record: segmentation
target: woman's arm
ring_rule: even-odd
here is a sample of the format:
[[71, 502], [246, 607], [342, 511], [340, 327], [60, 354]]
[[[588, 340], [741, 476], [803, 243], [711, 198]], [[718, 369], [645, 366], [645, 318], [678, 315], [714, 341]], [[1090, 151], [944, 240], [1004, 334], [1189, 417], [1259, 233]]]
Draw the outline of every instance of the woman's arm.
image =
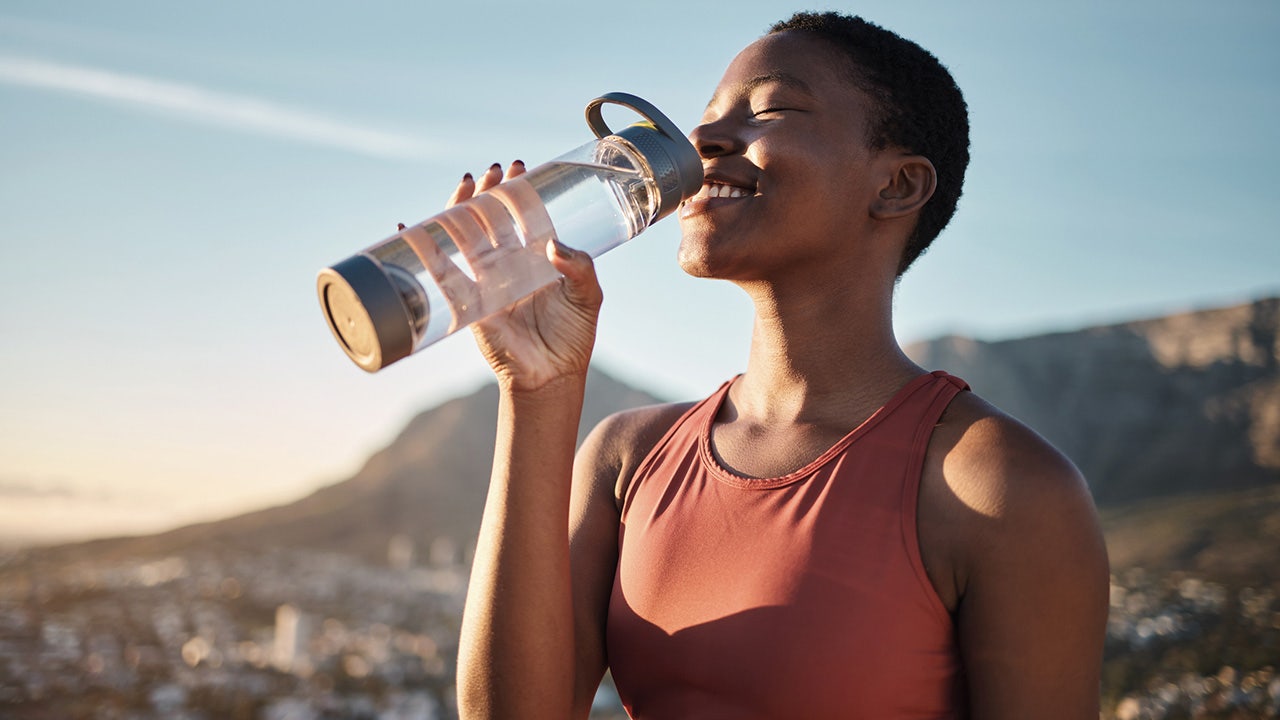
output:
[[458, 661], [458, 700], [462, 718], [569, 718], [574, 691], [576, 656], [568, 534], [568, 515], [574, 446], [584, 383], [572, 378], [529, 392], [503, 392], [500, 399], [498, 432], [493, 469], [468, 590]]
[[[459, 648], [458, 688], [460, 713], [467, 718], [568, 718], [573, 702], [576, 659], [568, 532], [574, 448], [601, 297], [590, 256], [551, 244], [547, 256], [564, 279], [474, 326], [477, 342], [498, 378], [500, 393], [498, 429], [493, 469], [470, 581]], [[498, 183], [502, 174], [496, 165], [476, 183], [464, 180], [450, 202], [459, 202]], [[524, 167], [515, 165], [507, 178], [520, 174]]]

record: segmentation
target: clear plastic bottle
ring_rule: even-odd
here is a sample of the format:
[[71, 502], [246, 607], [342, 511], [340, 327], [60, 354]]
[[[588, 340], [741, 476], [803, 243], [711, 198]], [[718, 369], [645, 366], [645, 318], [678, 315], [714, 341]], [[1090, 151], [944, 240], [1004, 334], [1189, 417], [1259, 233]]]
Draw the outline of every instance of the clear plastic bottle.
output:
[[[597, 139], [404, 230], [321, 272], [317, 282], [319, 299], [332, 332], [347, 355], [363, 369], [374, 372], [512, 304], [559, 277], [546, 257], [546, 244], [554, 239], [595, 257], [631, 239], [697, 192], [703, 181], [700, 157], [684, 135], [654, 107], [636, 96], [610, 92], [587, 105], [587, 119]], [[602, 119], [601, 106], [607, 102], [627, 106], [647, 118], [614, 134]]]

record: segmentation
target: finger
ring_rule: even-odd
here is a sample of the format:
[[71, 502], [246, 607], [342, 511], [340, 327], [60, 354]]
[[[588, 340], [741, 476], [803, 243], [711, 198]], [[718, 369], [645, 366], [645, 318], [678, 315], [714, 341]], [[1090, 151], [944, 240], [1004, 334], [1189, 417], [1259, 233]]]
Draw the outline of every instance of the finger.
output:
[[505, 175], [504, 179], [509, 180], [523, 174], [526, 169], [524, 162], [517, 159], [511, 163]]
[[402, 231], [406, 229], [406, 225], [403, 223], [397, 223], [397, 229], [398, 231]]
[[481, 177], [476, 185], [476, 194], [483, 192], [498, 184], [502, 178], [502, 166], [498, 163], [494, 163]]
[[479, 301], [479, 291], [475, 284], [429, 234], [422, 226], [418, 225], [406, 230], [402, 236], [422, 261], [446, 299], [452, 318], [450, 325], [450, 332], [459, 328], [456, 309], [473, 305]]
[[[519, 227], [520, 237], [509, 238], [514, 242], [526, 245], [538, 250], [554, 236], [554, 229], [536, 190], [528, 182], [503, 182], [490, 189], [486, 194], [498, 198], [507, 208]], [[518, 162], [513, 164], [513, 171], [508, 173], [509, 179], [523, 173], [523, 164]], [[505, 244], [499, 241], [497, 245]]]
[[447, 201], [446, 208], [451, 207], [468, 199], [474, 195], [476, 191], [476, 184], [471, 173], [467, 172], [463, 177]]
[[565, 279], [564, 285], [567, 298], [575, 304], [585, 309], [597, 309], [601, 303], [603, 296], [594, 268], [593, 260], [588, 253], [570, 248], [555, 240], [546, 244], [547, 257], [553, 266]]
[[471, 199], [466, 207], [470, 210], [471, 219], [479, 223], [486, 242], [474, 243], [475, 247], [468, 247], [466, 243], [459, 243], [459, 247], [467, 254], [468, 259], [477, 272], [481, 271], [480, 254], [491, 249], [504, 247], [513, 249], [523, 247], [516, 226], [511, 221], [511, 213], [504, 206], [497, 194], [507, 186], [499, 186]]

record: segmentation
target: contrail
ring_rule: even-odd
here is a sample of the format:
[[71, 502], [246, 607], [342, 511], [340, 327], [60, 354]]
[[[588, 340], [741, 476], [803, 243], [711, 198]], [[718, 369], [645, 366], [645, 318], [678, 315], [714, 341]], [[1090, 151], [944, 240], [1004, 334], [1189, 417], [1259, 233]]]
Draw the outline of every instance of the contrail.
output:
[[404, 160], [421, 159], [434, 154], [433, 149], [421, 139], [352, 125], [344, 122], [260, 99], [211, 90], [197, 86], [81, 66], [53, 63], [33, 58], [0, 56], [0, 82], [63, 92], [76, 95], [121, 102], [146, 109], [168, 111], [187, 120], [325, 146], [376, 157]]

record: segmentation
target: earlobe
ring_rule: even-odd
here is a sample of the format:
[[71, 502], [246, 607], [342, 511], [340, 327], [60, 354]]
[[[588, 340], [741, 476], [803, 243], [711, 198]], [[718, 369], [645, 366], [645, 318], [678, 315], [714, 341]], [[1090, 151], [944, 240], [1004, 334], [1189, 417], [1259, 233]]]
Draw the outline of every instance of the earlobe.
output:
[[874, 219], [886, 220], [901, 217], [917, 212], [932, 196], [936, 187], [936, 170], [929, 159], [919, 155], [905, 155], [896, 158], [887, 182], [880, 190], [878, 198], [872, 205], [871, 214]]

